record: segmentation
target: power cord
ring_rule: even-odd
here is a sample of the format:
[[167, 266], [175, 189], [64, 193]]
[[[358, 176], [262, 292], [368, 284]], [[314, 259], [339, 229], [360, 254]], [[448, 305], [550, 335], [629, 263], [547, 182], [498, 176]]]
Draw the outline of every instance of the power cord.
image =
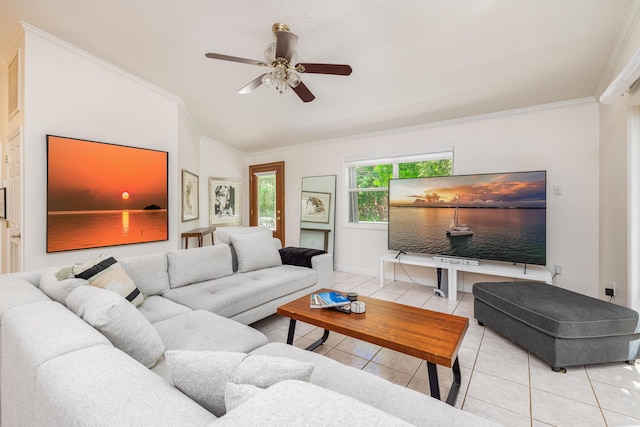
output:
[[402, 255], [406, 255], [406, 252], [402, 250], [400, 250], [396, 256], [395, 258], [398, 259], [398, 263], [403, 271], [410, 280], [410, 281], [416, 285], [419, 285], [411, 276], [406, 270], [404, 267], [404, 266], [401, 261], [401, 257]]

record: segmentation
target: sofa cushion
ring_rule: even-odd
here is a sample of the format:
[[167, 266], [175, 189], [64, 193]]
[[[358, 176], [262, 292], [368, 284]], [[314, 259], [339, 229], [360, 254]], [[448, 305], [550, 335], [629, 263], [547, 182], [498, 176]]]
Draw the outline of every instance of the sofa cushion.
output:
[[152, 324], [161, 321], [169, 319], [181, 314], [188, 313], [194, 310], [185, 306], [158, 295], [146, 297], [143, 303], [138, 309], [143, 316]]
[[216, 280], [193, 284], [182, 288], [172, 289], [163, 296], [178, 303], [189, 307], [195, 310], [205, 310], [226, 317], [231, 317], [271, 301], [315, 285], [318, 280], [318, 273], [314, 270], [302, 267], [283, 265], [244, 273], [239, 273]]
[[144, 296], [161, 295], [165, 292], [170, 289], [168, 270], [168, 262], [166, 253], [156, 253], [145, 255], [118, 259], [121, 265], [143, 294]]
[[231, 382], [227, 382], [225, 388], [225, 392], [224, 396], [226, 412], [229, 412], [264, 390], [253, 385], [247, 384], [236, 384]]
[[164, 379], [158, 376], [119, 350], [109, 346], [98, 346], [67, 353], [47, 361], [38, 369], [37, 386], [33, 387], [31, 400], [25, 401], [29, 412], [35, 414], [35, 422], [27, 422], [22, 419], [17, 425], [52, 426], [206, 426], [215, 421], [216, 417], [179, 391]]
[[[37, 388], [38, 368], [49, 361], [65, 354], [74, 353], [80, 349], [93, 346], [113, 347], [107, 338], [79, 318], [62, 305], [50, 300], [16, 305], [3, 312], [0, 324], [1, 346], [1, 360], [2, 372], [0, 384], [2, 388], [2, 426], [34, 426], [39, 425], [35, 420], [34, 392]], [[12, 298], [6, 298], [4, 290], [6, 283], [3, 279], [0, 288], [0, 306], [6, 307], [17, 302]], [[22, 281], [27, 286], [45, 298], [47, 297], [32, 285]], [[72, 378], [75, 374], [70, 375], [68, 370], [65, 375]]]
[[238, 263], [238, 272], [245, 272], [257, 270], [265, 268], [274, 267], [282, 265], [282, 261], [280, 255], [272, 237], [265, 233], [253, 233], [251, 234], [231, 234], [230, 239], [237, 255]]
[[[332, 359], [317, 353], [300, 349], [294, 346], [281, 343], [270, 343], [251, 352], [251, 354], [259, 354], [290, 358], [295, 360], [313, 363], [314, 367], [310, 382], [324, 388], [358, 400], [395, 416], [415, 425], [450, 426], [495, 426], [496, 424], [478, 417], [468, 412], [461, 411], [439, 400], [427, 398], [420, 392], [394, 384], [380, 377], [350, 366], [345, 365]], [[244, 409], [246, 404], [238, 408]]]
[[153, 327], [157, 330], [167, 350], [224, 351], [249, 352], [269, 342], [264, 334], [257, 330], [224, 317], [205, 311], [197, 310], [181, 314], [169, 319], [154, 323]]
[[[253, 425], [292, 426], [310, 425], [319, 426], [343, 426], [347, 424], [362, 426], [410, 426], [411, 424], [357, 400], [308, 383], [294, 380], [289, 380], [276, 384], [246, 400], [242, 405], [230, 411], [223, 417], [217, 420], [214, 425], [227, 426], [249, 426]], [[431, 419], [427, 419], [429, 425], [458, 425], [456, 424], [431, 424]], [[424, 419], [420, 424], [426, 424]]]
[[168, 266], [168, 270], [171, 288], [176, 288], [190, 284], [220, 278], [233, 274], [232, 266], [231, 253], [229, 247], [225, 245], [216, 245], [187, 249], [180, 249], [167, 252]]
[[226, 413], [224, 396], [226, 382], [254, 385], [258, 387], [265, 388], [287, 379], [295, 379], [308, 381], [313, 370], [313, 364], [277, 357], [249, 355], [243, 353], [223, 352], [167, 351], [165, 355], [166, 364], [171, 378], [176, 387], [217, 416], [222, 416]]
[[29, 282], [14, 274], [0, 276], [0, 319], [5, 311], [17, 306], [44, 301], [51, 301], [49, 297], [42, 291]]
[[53, 300], [58, 302], [64, 304], [67, 297], [76, 287], [90, 284], [87, 280], [73, 277], [61, 280], [59, 280], [55, 273], [59, 271], [59, 267], [52, 267], [46, 269], [40, 278], [39, 287], [43, 292]]
[[115, 258], [108, 254], [101, 254], [96, 258], [88, 261], [83, 264], [72, 267], [73, 276], [88, 280], [91, 285], [113, 291], [121, 295], [137, 307], [143, 303], [143, 296], [132, 280], [126, 273], [122, 267]]
[[270, 229], [260, 226], [253, 226], [249, 227], [218, 227], [214, 233], [214, 240], [215, 244], [223, 243], [228, 245], [231, 244], [231, 235], [246, 234], [250, 234], [254, 235], [263, 233], [268, 235], [272, 237], [274, 233]]
[[67, 298], [66, 303], [69, 309], [88, 323], [109, 339], [111, 343], [147, 367], [153, 367], [164, 351], [164, 346], [158, 333], [139, 311], [121, 296], [113, 292], [91, 286], [82, 286], [75, 289]]

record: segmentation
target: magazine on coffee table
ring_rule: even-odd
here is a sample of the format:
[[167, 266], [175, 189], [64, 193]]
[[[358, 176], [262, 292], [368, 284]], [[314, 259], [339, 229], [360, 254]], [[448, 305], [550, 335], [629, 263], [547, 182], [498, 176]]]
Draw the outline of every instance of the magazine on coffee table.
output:
[[345, 296], [338, 292], [332, 291], [330, 292], [323, 292], [315, 294], [311, 294], [310, 299], [310, 308], [327, 308], [338, 307], [342, 306], [349, 305], [351, 301]]

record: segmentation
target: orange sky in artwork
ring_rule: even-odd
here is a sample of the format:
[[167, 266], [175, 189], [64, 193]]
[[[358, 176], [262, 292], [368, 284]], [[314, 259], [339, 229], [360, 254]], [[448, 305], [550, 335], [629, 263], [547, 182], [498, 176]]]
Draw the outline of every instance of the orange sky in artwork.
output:
[[48, 211], [74, 210], [119, 209], [141, 209], [152, 204], [167, 208], [167, 153], [165, 152], [58, 137], [48, 136]]

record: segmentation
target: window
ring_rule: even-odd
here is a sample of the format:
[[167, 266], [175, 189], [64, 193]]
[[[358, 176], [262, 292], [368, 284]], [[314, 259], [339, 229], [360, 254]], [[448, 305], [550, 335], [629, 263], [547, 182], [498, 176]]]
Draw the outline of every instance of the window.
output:
[[414, 155], [395, 156], [395, 157], [359, 159], [355, 158], [345, 159], [345, 166], [347, 175], [349, 223], [386, 223], [388, 219], [388, 181], [392, 178], [412, 178], [451, 175], [452, 169], [453, 150], [449, 149], [437, 152]]

